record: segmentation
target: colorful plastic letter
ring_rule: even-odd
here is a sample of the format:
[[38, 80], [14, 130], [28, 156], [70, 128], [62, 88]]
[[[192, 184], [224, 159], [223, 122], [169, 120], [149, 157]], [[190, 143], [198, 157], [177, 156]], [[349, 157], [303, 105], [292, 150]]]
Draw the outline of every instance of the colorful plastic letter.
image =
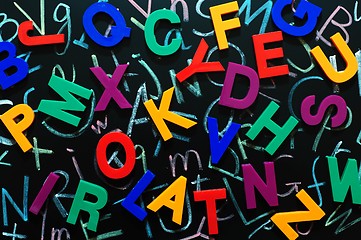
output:
[[299, 211], [287, 212], [277, 213], [272, 216], [271, 219], [278, 228], [286, 235], [289, 240], [295, 240], [299, 236], [297, 232], [293, 230], [289, 223], [301, 222], [310, 221], [320, 220], [325, 214], [325, 213], [313, 200], [303, 189], [295, 195], [302, 203], [306, 207], [308, 211]]
[[28, 35], [29, 31], [33, 31], [34, 30], [33, 23], [32, 21], [24, 21], [19, 25], [18, 30], [18, 36], [21, 43], [27, 46], [37, 46], [41, 45], [58, 44], [63, 43], [65, 42], [65, 38], [64, 34], [56, 34], [40, 36], [30, 36]]
[[136, 217], [140, 220], [143, 221], [146, 216], [147, 216], [147, 212], [142, 208], [135, 204], [135, 202], [149, 185], [155, 177], [155, 176], [149, 169], [138, 182], [135, 186], [121, 203], [121, 205]]
[[341, 126], [347, 117], [347, 105], [345, 101], [341, 96], [337, 95], [330, 95], [323, 99], [317, 112], [315, 115], [311, 115], [311, 108], [315, 105], [315, 101], [316, 95], [310, 95], [303, 100], [301, 104], [301, 116], [303, 121], [309, 125], [313, 126], [318, 124], [322, 122], [323, 118], [326, 113], [328, 108], [332, 105], [336, 106], [337, 111], [335, 115], [331, 117], [331, 127], [337, 127]]
[[216, 208], [216, 200], [222, 199], [226, 199], [226, 191], [225, 187], [220, 189], [216, 189], [199, 191], [194, 191], [194, 201], [205, 201], [206, 203], [207, 214], [208, 228], [209, 234], [218, 234], [218, 226]]
[[42, 99], [38, 107], [39, 111], [49, 115], [76, 127], [80, 123], [80, 118], [70, 113], [65, 112], [65, 110], [74, 111], [84, 111], [85, 107], [78, 99], [71, 94], [72, 93], [88, 100], [92, 96], [93, 91], [85, 88], [72, 82], [66, 80], [58, 76], [52, 75], [48, 84], [51, 88], [61, 96], [65, 101], [43, 100]]
[[289, 73], [288, 65], [283, 65], [268, 67], [267, 61], [271, 59], [283, 58], [284, 54], [283, 55], [283, 50], [281, 47], [270, 49], [265, 49], [265, 44], [268, 43], [279, 42], [283, 40], [282, 31], [276, 31], [262, 34], [254, 35], [252, 37], [253, 41], [256, 60], [258, 71], [259, 78], [267, 78], [285, 75], [288, 75]]
[[[106, 2], [98, 2], [89, 6], [86, 10], [83, 15], [83, 24], [85, 31], [92, 40], [99, 45], [106, 47], [112, 47], [116, 45], [122, 41], [124, 37], [130, 38], [131, 28], [126, 27], [126, 23], [122, 14], [112, 5]], [[105, 37], [103, 34], [99, 33], [97, 29], [93, 23], [94, 16], [99, 13], [105, 13], [111, 17], [115, 24], [111, 28], [111, 35]]]
[[[229, 62], [220, 98], [219, 105], [230, 107], [236, 109], [245, 109], [252, 105], [256, 99], [259, 91], [259, 79], [257, 74], [252, 68], [242, 65], [231, 62]], [[247, 77], [250, 83], [248, 93], [243, 99], [238, 99], [231, 97], [233, 87], [235, 79], [237, 73]]]
[[202, 38], [200, 43], [196, 51], [192, 60], [191, 64], [176, 74], [176, 76], [179, 82], [182, 82], [193, 75], [193, 74], [203, 72], [216, 72], [223, 71], [225, 70], [222, 65], [219, 61], [215, 62], [203, 62], [203, 60], [206, 54], [208, 49], [208, 45], [204, 39]]
[[110, 79], [101, 67], [94, 67], [90, 69], [97, 78], [105, 88], [105, 90], [102, 95], [95, 108], [94, 111], [104, 111], [108, 105], [110, 100], [113, 99], [118, 105], [121, 109], [132, 108], [130, 104], [123, 95], [117, 88], [117, 87], [127, 68], [129, 64], [123, 64], [117, 66]]
[[269, 143], [265, 149], [272, 156], [279, 147], [282, 143], [295, 127], [298, 123], [298, 120], [291, 116], [289, 118], [283, 126], [281, 127], [272, 120], [271, 119], [279, 107], [279, 105], [272, 101], [270, 103], [261, 115], [247, 132], [246, 135], [248, 137], [252, 140], [254, 140], [256, 136], [260, 133], [263, 128], [265, 127], [277, 136]]
[[241, 26], [239, 18], [237, 17], [227, 20], [223, 21], [222, 19], [222, 15], [227, 14], [234, 12], [238, 12], [239, 8], [237, 0], [232, 2], [226, 3], [214, 6], [209, 8], [214, 28], [215, 34], [217, 39], [219, 51], [220, 50], [228, 49], [227, 35], [226, 37], [225, 31], [228, 30], [239, 28]]
[[260, 192], [263, 197], [267, 202], [269, 206], [278, 206], [278, 200], [276, 180], [274, 168], [274, 162], [264, 162], [265, 171], [266, 179], [266, 184], [262, 179], [255, 170], [251, 164], [242, 164], [243, 175], [247, 209], [252, 209], [256, 208], [256, 204], [255, 187]]
[[[90, 230], [96, 232], [100, 214], [99, 215], [99, 211], [106, 205], [108, 198], [108, 194], [106, 190], [102, 187], [84, 180], [80, 180], [70, 211], [66, 222], [75, 225], [76, 222], [79, 215], [80, 211], [84, 211], [89, 213], [89, 219], [87, 227]], [[97, 198], [97, 201], [95, 202], [86, 201], [85, 198], [87, 194], [91, 194]]]
[[333, 44], [337, 49], [346, 63], [346, 67], [343, 71], [339, 71], [335, 70], [325, 55], [321, 48], [317, 46], [311, 50], [311, 53], [324, 72], [330, 80], [336, 83], [342, 83], [347, 81], [353, 77], [357, 73], [358, 69], [358, 64], [357, 60], [355, 56], [345, 41], [342, 37], [340, 33], [336, 33], [330, 38]]
[[149, 114], [165, 142], [173, 137], [164, 120], [166, 120], [187, 129], [195, 125], [197, 123], [170, 111], [169, 110], [171, 100], [174, 90], [174, 86], [164, 92], [160, 104], [159, 109], [157, 109], [152, 99], [144, 102], [144, 104]]
[[48, 175], [48, 176], [42, 187], [37, 195], [30, 208], [29, 211], [36, 215], [37, 215], [44, 204], [49, 195], [54, 187], [59, 178], [60, 177], [56, 174], [52, 172]]
[[356, 159], [348, 159], [343, 171], [342, 176], [340, 179], [339, 169], [338, 165], [337, 158], [332, 156], [327, 156], [329, 171], [333, 200], [336, 202], [344, 202], [349, 189], [351, 190], [352, 200], [353, 204], [361, 204], [361, 186], [359, 176], [359, 167], [356, 165], [358, 164]]
[[171, 10], [165, 9], [160, 9], [151, 13], [147, 19], [145, 23], [145, 27], [144, 31], [146, 44], [152, 52], [158, 55], [163, 56], [167, 56], [172, 54], [176, 52], [180, 48], [182, 43], [182, 39], [180, 38], [173, 39], [169, 45], [163, 45], [158, 44], [155, 34], [155, 27], [158, 21], [164, 19], [169, 20], [171, 24], [178, 24], [181, 22], [179, 17], [176, 13]]
[[230, 126], [224, 134], [221, 140], [219, 142], [218, 130], [218, 126], [217, 119], [211, 117], [207, 117], [207, 123], [209, 135], [210, 144], [211, 152], [211, 160], [212, 164], [218, 164], [218, 163], [221, 158], [234, 137], [237, 133], [241, 125], [232, 122]]
[[155, 212], [159, 210], [161, 207], [165, 206], [173, 210], [173, 214], [172, 221], [178, 224], [179, 225], [181, 225], [182, 219], [183, 210], [187, 179], [185, 177], [181, 176], [176, 180], [146, 207]]
[[[99, 141], [96, 150], [96, 157], [98, 165], [103, 174], [108, 177], [112, 179], [120, 179], [125, 177], [129, 175], [134, 168], [136, 155], [134, 145], [131, 139], [125, 134], [121, 132], [110, 132], [103, 136]], [[126, 159], [124, 166], [120, 168], [115, 169], [109, 165], [106, 153], [107, 153], [107, 149], [108, 145], [115, 142], [120, 144], [124, 147]]]
[[310, 33], [316, 26], [318, 17], [320, 16], [322, 9], [319, 7], [305, 0], [301, 0], [298, 4], [294, 16], [300, 19], [305, 19], [305, 16], [307, 16], [307, 22], [302, 26], [298, 26], [292, 25], [286, 22], [282, 16], [282, 13], [285, 7], [291, 7], [292, 3], [292, 0], [277, 0], [274, 4], [272, 8], [272, 17], [274, 24], [284, 32], [293, 36], [298, 36], [296, 37], [304, 36]]
[[[27, 75], [28, 73], [28, 64], [23, 59], [19, 58], [16, 57], [16, 49], [15, 45], [9, 42], [0, 42], [0, 54], [4, 52], [6, 52], [7, 57], [1, 60], [0, 63], [0, 85], [3, 90], [4, 90], [23, 80]], [[15, 72], [10, 75], [8, 75], [5, 71], [13, 67], [17, 68]]]
[[[26, 137], [23, 132], [30, 127], [35, 117], [33, 109], [29, 106], [25, 104], [18, 104], [10, 109], [0, 116], [1, 121], [3, 122], [5, 126], [11, 134], [22, 150], [24, 152], [26, 152], [34, 147], [32, 145]], [[22, 120], [17, 119], [22, 116]]]

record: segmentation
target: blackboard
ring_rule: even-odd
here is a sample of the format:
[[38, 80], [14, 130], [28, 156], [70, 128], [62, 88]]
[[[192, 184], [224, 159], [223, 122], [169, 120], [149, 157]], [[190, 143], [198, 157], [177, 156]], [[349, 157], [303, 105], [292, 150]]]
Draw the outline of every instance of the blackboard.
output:
[[[289, 75], [260, 79], [259, 93], [253, 104], [246, 109], [233, 109], [218, 104], [226, 72], [196, 73], [181, 84], [174, 75], [187, 67], [203, 38], [209, 47], [204, 61], [219, 61], [226, 70], [229, 62], [245, 65], [257, 71], [257, 67], [252, 36], [281, 30], [275, 24], [270, 13], [276, 1], [238, 1], [239, 11], [226, 15], [224, 19], [239, 18], [242, 27], [226, 31], [229, 49], [218, 50], [209, 8], [231, 1], [187, 0], [155, 1], [104, 1], [118, 9], [131, 31], [130, 37], [111, 47], [103, 47], [92, 40], [85, 31], [82, 21], [84, 12], [97, 1], [47, 1], [3, 0], [0, 7], [0, 42], [11, 42], [16, 48], [16, 56], [27, 61], [29, 72], [25, 79], [11, 87], [0, 91], [2, 114], [18, 104], [25, 103], [35, 110], [35, 119], [25, 134], [35, 148], [24, 153], [3, 124], [1, 130], [0, 170], [2, 194], [2, 210], [1, 239], [236, 239], [287, 239], [286, 235], [269, 219], [276, 213], [298, 211], [306, 211], [305, 207], [295, 195], [303, 188], [325, 214], [319, 221], [308, 221], [290, 224], [298, 233], [300, 239], [348, 239], [358, 234], [360, 208], [348, 192], [343, 202], [334, 202], [327, 157], [336, 155], [341, 175], [349, 158], [358, 160], [360, 149], [359, 107], [358, 102], [361, 95], [358, 73], [346, 82], [336, 84], [329, 79], [310, 53], [310, 49], [320, 45], [326, 56], [336, 55], [337, 66], [340, 71], [345, 68], [345, 62], [335, 47], [330, 42], [330, 37], [339, 32], [353, 53], [359, 52], [359, 17], [358, 1], [310, 1], [323, 9], [312, 32], [300, 38], [283, 32], [283, 40], [266, 46], [270, 48], [283, 47], [284, 57], [273, 61], [274, 65], [288, 64]], [[131, 173], [123, 179], [111, 180], [100, 171], [96, 159], [96, 146], [103, 136], [113, 131], [126, 133], [135, 145], [136, 163]], [[77, 128], [37, 110], [41, 100], [63, 100], [48, 84], [52, 74], [93, 91], [89, 100], [79, 98], [86, 110], [70, 112], [81, 119]], [[67, 219], [80, 179], [104, 188], [108, 194], [107, 204], [101, 211], [96, 233], [86, 228], [89, 215], [82, 211], [75, 225], [68, 223]], [[265, 179], [264, 161], [274, 163], [277, 184], [278, 206], [270, 207], [256, 189], [256, 209], [247, 209], [241, 165], [251, 164], [261, 178]], [[329, 119], [335, 112], [331, 109], [315, 127], [305, 123], [301, 117], [301, 105], [306, 96], [316, 95], [316, 107], [330, 94], [341, 96], [347, 104], [347, 118], [340, 127], [332, 128]], [[252, 141], [245, 134], [271, 102], [277, 103], [279, 107], [272, 120], [281, 126], [292, 116], [300, 121], [273, 155], [264, 150], [275, 135], [265, 129]], [[168, 123], [173, 139], [164, 142], [143, 103], [152, 99], [158, 108], [164, 92], [175, 87], [169, 109], [198, 123], [187, 129]], [[151, 13], [160, 9], [170, 9], [176, 12], [181, 20], [179, 24], [172, 24], [167, 21], [159, 21], [156, 27], [157, 42], [166, 46], [174, 38], [182, 38], [182, 47], [170, 56], [159, 56], [148, 47], [144, 35], [144, 24]], [[104, 111], [93, 111], [105, 88], [89, 68], [101, 67], [110, 77], [117, 65], [129, 64], [117, 88], [134, 108], [122, 109], [112, 99]], [[181, 175], [187, 178], [186, 193], [181, 226], [172, 222], [172, 211], [165, 206], [155, 213], [145, 207]], [[210, 140], [207, 125], [207, 117], [216, 118], [221, 136], [233, 122], [242, 125], [217, 165], [211, 163]], [[20, 24], [30, 18], [40, 29], [43, 20], [44, 34], [65, 34], [65, 43], [26, 47], [19, 39], [17, 30]], [[143, 206], [148, 214], [142, 222], [123, 207], [121, 202], [142, 177], [147, 169], [156, 176], [142, 196]], [[204, 201], [194, 202], [194, 190], [226, 189], [227, 198], [217, 200], [218, 234], [209, 235], [206, 208]], [[30, 207], [50, 172], [58, 175], [59, 179], [38, 215], [29, 212]], [[112, 18], [106, 14], [98, 14], [92, 19], [100, 33], [109, 34]], [[239, 75], [233, 85], [232, 96], [240, 99], [247, 95], [249, 82]], [[119, 144], [110, 144], [106, 155], [113, 160], [112, 167], [118, 161], [124, 162], [125, 152]], [[282, 12], [287, 22], [301, 25], [306, 21], [293, 18], [293, 13], [300, 1], [295, 2]], [[2, 51], [0, 58], [3, 62], [8, 56]], [[182, 156], [188, 157], [188, 162], [182, 163]], [[31, 34], [40, 36], [36, 28]], [[89, 195], [88, 202], [97, 200]], [[171, 165], [175, 158], [175, 172]], [[132, 116], [139, 120], [131, 122]]]

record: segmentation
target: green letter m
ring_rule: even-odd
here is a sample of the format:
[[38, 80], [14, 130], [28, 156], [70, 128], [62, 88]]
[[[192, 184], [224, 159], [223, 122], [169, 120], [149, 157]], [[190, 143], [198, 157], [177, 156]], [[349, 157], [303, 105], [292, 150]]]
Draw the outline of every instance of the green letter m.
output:
[[85, 99], [89, 100], [92, 93], [92, 91], [74, 83], [66, 80], [62, 78], [52, 75], [48, 84], [51, 88], [61, 96], [65, 101], [46, 100], [42, 100], [39, 105], [38, 110], [44, 113], [77, 127], [80, 121], [80, 118], [69, 113], [64, 110], [73, 111], [84, 111], [85, 107], [79, 100], [72, 95], [72, 93]]
[[359, 171], [357, 165], [357, 160], [349, 158], [342, 174], [341, 180], [340, 178], [338, 165], [336, 157], [327, 156], [332, 190], [333, 198], [335, 202], [344, 202], [347, 192], [351, 186], [351, 190], [352, 202], [355, 204], [361, 204], [361, 185], [359, 175]]

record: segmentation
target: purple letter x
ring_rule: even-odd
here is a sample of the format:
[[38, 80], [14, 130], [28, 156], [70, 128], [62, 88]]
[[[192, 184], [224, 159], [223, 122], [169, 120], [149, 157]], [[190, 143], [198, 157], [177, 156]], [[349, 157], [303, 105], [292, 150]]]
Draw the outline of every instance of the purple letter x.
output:
[[117, 88], [118, 85], [120, 81], [128, 66], [128, 64], [123, 64], [117, 66], [112, 76], [112, 78], [109, 78], [101, 67], [97, 67], [89, 68], [98, 79], [105, 88], [105, 90], [102, 95], [97, 105], [94, 110], [97, 111], [104, 111], [106, 108], [108, 104], [112, 97], [114, 99], [120, 108], [132, 108], [132, 107], [122, 94]]

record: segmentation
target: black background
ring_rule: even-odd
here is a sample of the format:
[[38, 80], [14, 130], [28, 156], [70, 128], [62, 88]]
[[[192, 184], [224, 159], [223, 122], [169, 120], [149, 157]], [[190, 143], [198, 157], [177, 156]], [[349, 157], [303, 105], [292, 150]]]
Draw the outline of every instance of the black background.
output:
[[[333, 202], [326, 157], [331, 155], [338, 143], [342, 142], [341, 147], [351, 151], [337, 154], [341, 173], [348, 157], [358, 159], [361, 146], [356, 142], [360, 129], [359, 92], [357, 74], [347, 82], [340, 84], [338, 94], [343, 97], [352, 113], [352, 123], [341, 130], [325, 131], [315, 152], [312, 147], [322, 124], [311, 127], [300, 121], [297, 127], [304, 131], [296, 133], [293, 148], [289, 136], [272, 157], [266, 152], [245, 147], [247, 158], [243, 158], [236, 140], [232, 141], [230, 148], [215, 167], [228, 171], [229, 175], [208, 166], [210, 156], [209, 139], [204, 124], [207, 108], [219, 97], [225, 72], [208, 74], [201, 73], [196, 75], [203, 96], [196, 96], [190, 93], [184, 84], [179, 84], [179, 88], [183, 94], [184, 102], [179, 104], [174, 94], [170, 110], [196, 115], [197, 125], [188, 130], [169, 124], [171, 131], [189, 138], [188, 143], [174, 138], [166, 142], [161, 141], [161, 148], [157, 154], [156, 149], [160, 138], [151, 122], [134, 126], [131, 136], [133, 143], [144, 148], [147, 167], [157, 176], [149, 188], [171, 183], [181, 175], [187, 177], [187, 192], [189, 196], [191, 218], [189, 226], [187, 204], [183, 213], [183, 223], [181, 227], [171, 222], [171, 211], [164, 207], [158, 212], [166, 228], [176, 231], [167, 232], [162, 227], [157, 214], [147, 209], [148, 215], [143, 223], [139, 221], [119, 204], [112, 204], [125, 197], [144, 173], [142, 162], [139, 158], [130, 176], [122, 180], [110, 181], [100, 173], [95, 162], [95, 148], [100, 138], [108, 132], [117, 129], [127, 132], [132, 109], [120, 109], [112, 100], [104, 112], [95, 112], [90, 125], [76, 137], [66, 138], [58, 136], [48, 131], [42, 122], [44, 121], [55, 129], [67, 134], [76, 132], [84, 125], [91, 114], [91, 101], [81, 100], [87, 107], [84, 113], [74, 113], [82, 118], [80, 125], [76, 128], [38, 112], [32, 125], [26, 133], [29, 140], [36, 136], [40, 148], [54, 150], [52, 155], [40, 154], [41, 169], [37, 171], [33, 152], [23, 153], [17, 144], [10, 146], [2, 144], [0, 154], [9, 151], [2, 161], [11, 163], [12, 167], [0, 165], [1, 187], [7, 190], [21, 210], [22, 209], [24, 176], [29, 176], [28, 209], [49, 173], [60, 170], [68, 173], [69, 181], [63, 193], [74, 194], [80, 180], [71, 159], [76, 158], [85, 180], [100, 185], [109, 192], [108, 204], [102, 211], [102, 215], [110, 213], [112, 218], [99, 222], [97, 234], [87, 230], [89, 237], [120, 229], [124, 234], [113, 239], [145, 239], [150, 237], [146, 230], [148, 226], [154, 239], [180, 239], [195, 234], [206, 212], [204, 202], [194, 203], [192, 192], [196, 190], [194, 182], [198, 176], [209, 179], [200, 183], [201, 190], [225, 187], [224, 178], [228, 181], [240, 210], [249, 223], [243, 222], [227, 190], [227, 201], [217, 201], [217, 207], [222, 207], [217, 216], [226, 220], [219, 221], [219, 234], [211, 237], [218, 239], [286, 239], [283, 233], [269, 222], [264, 229], [252, 234], [258, 228], [269, 220], [273, 213], [252, 222], [257, 216], [270, 211], [277, 212], [305, 210], [293, 193], [286, 197], [279, 197], [279, 207], [270, 207], [257, 192], [257, 208], [252, 210], [246, 208], [243, 183], [230, 175], [242, 176], [242, 171], [237, 171], [232, 149], [238, 158], [239, 164], [251, 163], [263, 178], [264, 174], [263, 161], [275, 161], [278, 194], [285, 193], [291, 187], [284, 185], [291, 182], [301, 182], [298, 189], [305, 189], [317, 204], [321, 204], [316, 188], [307, 188], [315, 183], [312, 174], [312, 167], [318, 156], [314, 172], [318, 182], [325, 183], [320, 188], [323, 209], [326, 214], [320, 221], [314, 222], [310, 234], [304, 236], [300, 235], [299, 239], [347, 239], [358, 232], [359, 206], [353, 205], [349, 194], [336, 215], [353, 210], [343, 226], [355, 220], [355, 224], [337, 234], [336, 229], [341, 224], [342, 218], [333, 224], [325, 223], [340, 204]], [[128, 26], [132, 28], [131, 37], [111, 48], [105, 48], [95, 44], [85, 33], [85, 41], [89, 46], [88, 50], [73, 44], [73, 39], [79, 39], [84, 32], [82, 21], [83, 12], [96, 1], [63, 1], [45, 1], [45, 23], [46, 34], [56, 34], [63, 24], [53, 20], [54, 9], [62, 3], [70, 7], [71, 23], [71, 34], [65, 26], [63, 33], [70, 38], [69, 47], [63, 55], [55, 54], [64, 50], [64, 45], [31, 47], [22, 46], [17, 37], [11, 42], [17, 47], [17, 54], [32, 52], [28, 62], [30, 68], [41, 65], [41, 69], [28, 75], [26, 79], [12, 88], [0, 92], [1, 99], [11, 100], [15, 105], [23, 102], [24, 93], [31, 87], [36, 89], [29, 94], [28, 103], [35, 110], [42, 99], [60, 100], [59, 96], [47, 85], [55, 65], [59, 64], [65, 72], [65, 78], [94, 91], [96, 100], [100, 98], [104, 88], [88, 68], [93, 67], [92, 55], [96, 55], [100, 66], [111, 75], [115, 68], [111, 50], [120, 64], [130, 63], [126, 73], [135, 73], [138, 75], [124, 77], [118, 87], [133, 106], [139, 88], [145, 83], [148, 99], [153, 95], [158, 106], [162, 92], [173, 86], [169, 72], [172, 68], [176, 73], [187, 66], [187, 60], [192, 58], [202, 37], [193, 33], [193, 29], [205, 33], [213, 30], [212, 21], [196, 13], [196, 1], [186, 1], [189, 12], [189, 21], [184, 21], [181, 3], [177, 4], [177, 13], [183, 21], [176, 27], [181, 28], [184, 44], [190, 49], [180, 50], [171, 56], [160, 57], [151, 52], [146, 45], [143, 31], [131, 22], [131, 16], [144, 25], [146, 18], [127, 1], [109, 1], [123, 14]], [[321, 76], [325, 81], [310, 80], [303, 83], [295, 90], [292, 104], [295, 114], [299, 119], [301, 102], [306, 96], [315, 95], [318, 105], [324, 97], [333, 93], [334, 86], [315, 62], [315, 67], [305, 74], [289, 66], [296, 77], [286, 76], [261, 80], [260, 94], [249, 109], [240, 111], [220, 106], [216, 103], [208, 115], [218, 119], [219, 129], [224, 129], [229, 119], [241, 124], [253, 123], [271, 101], [266, 95], [277, 100], [280, 107], [273, 120], [281, 125], [290, 117], [290, 110], [287, 104], [291, 88], [302, 78], [310, 76]], [[246, 10], [240, 14], [241, 28], [227, 32], [228, 41], [238, 47], [244, 54], [243, 59], [233, 47], [222, 51], [215, 50], [209, 61], [220, 61], [226, 69], [228, 62], [242, 63], [256, 70], [252, 35], [259, 34], [264, 12], [248, 25], [245, 22]], [[339, 4], [353, 16], [352, 24], [346, 28], [350, 36], [349, 46], [354, 53], [358, 51], [360, 23], [354, 20], [354, 1], [311, 1], [323, 9], [314, 32], [303, 38], [312, 49], [319, 44], [327, 56], [337, 54], [339, 69], [343, 69], [344, 63], [338, 52], [321, 41], [315, 41], [316, 33]], [[15, 222], [17, 226], [17, 233], [26, 235], [28, 239], [41, 239], [43, 216], [28, 213], [28, 221], [24, 222], [8, 202], [8, 226], [1, 225], [1, 232], [12, 232]], [[43, 239], [51, 239], [52, 228], [68, 230], [72, 239], [86, 239], [78, 221], [76, 225], [66, 223], [53, 202], [49, 201], [46, 217]], [[298, 67], [307, 68], [312, 62], [298, 38], [283, 34], [284, 41], [273, 46], [283, 46], [285, 58], [291, 59]], [[176, 177], [172, 176], [169, 158], [177, 153], [184, 155], [187, 150], [196, 150], [199, 154], [203, 168], [199, 169], [193, 155], [189, 158], [188, 171], [184, 170], [181, 161], [177, 161]], [[28, 19], [14, 6], [13, 1], [3, 0], [0, 4], [0, 12], [20, 23]], [[18, 0], [18, 4], [40, 25], [40, 1]], [[1, 36], [5, 41], [16, 33], [16, 26], [10, 23], [0, 24]], [[247, 143], [265, 147], [274, 135], [264, 130], [255, 140]], [[241, 99], [247, 92], [247, 81], [235, 81], [233, 96]], [[159, 42], [163, 42], [168, 31], [174, 27], [166, 21], [159, 24], [156, 33]], [[95, 20], [100, 32], [104, 32], [111, 20], [107, 15], [99, 15]], [[147, 63], [159, 79], [161, 91], [159, 92], [149, 73], [140, 63], [141, 58]], [[103, 122], [107, 115], [107, 128], [97, 135], [89, 126], [99, 120]], [[151, 11], [164, 8], [170, 9], [171, 1], [152, 0]], [[209, 7], [228, 1], [200, 1], [202, 13], [209, 16]], [[149, 204], [165, 187], [143, 194], [144, 204]], [[337, 32], [346, 35], [331, 23], [322, 35], [327, 39]], [[341, 9], [334, 19], [346, 24], [348, 17]], [[215, 35], [205, 37], [210, 49], [217, 46]], [[252, 14], [267, 1], [251, 1]], [[149, 116], [141, 102], [136, 119]], [[60, 198], [66, 211], [70, 210], [72, 198]], [[278, 30], [270, 17], [264, 32]], [[58, 193], [65, 185], [65, 179], [63, 175], [53, 191]], [[306, 232], [312, 223], [307, 222], [298, 224], [300, 231]], [[239, 131], [240, 140], [247, 140], [247, 126]], [[61, 5], [57, 14], [60, 20], [65, 14], [65, 5]], [[5, 127], [1, 126], [1, 136], [11, 138]], [[291, 8], [285, 14], [285, 18], [292, 22]], [[148, 1], [138, 1], [141, 7], [146, 10]], [[206, 236], [208, 231], [206, 221], [201, 231]], [[0, 105], [2, 113], [12, 106]], [[111, 146], [108, 151], [110, 156], [117, 146]], [[129, 92], [123, 87], [124, 79], [129, 86]], [[87, 213], [81, 213], [84, 222], [88, 219]], [[137, 156], [141, 155], [141, 147], [137, 147]], [[124, 157], [120, 148], [119, 159]], [[4, 15], [0, 15], [0, 22], [4, 20]], [[238, 1], [240, 7], [245, 1]], [[77, 75], [73, 77], [73, 67]], [[132, 54], [141, 54], [137, 58]], [[73, 149], [72, 153], [66, 149]]]

